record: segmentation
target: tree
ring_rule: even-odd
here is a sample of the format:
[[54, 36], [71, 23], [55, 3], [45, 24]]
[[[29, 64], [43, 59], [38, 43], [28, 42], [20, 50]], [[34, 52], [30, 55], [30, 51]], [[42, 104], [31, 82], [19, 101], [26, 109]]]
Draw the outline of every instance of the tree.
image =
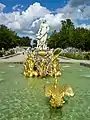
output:
[[70, 19], [66, 19], [66, 21], [61, 21], [62, 25], [62, 27], [60, 31], [61, 36], [61, 40], [63, 37], [63, 42], [62, 40], [63, 43], [64, 48], [65, 47], [72, 46], [73, 33], [74, 29], [75, 29], [73, 24], [71, 20]]
[[3, 48], [7, 50], [10, 48], [12, 48], [18, 46], [30, 46], [31, 40], [28, 36], [26, 37], [20, 37], [16, 34], [18, 33], [14, 33], [16, 32], [9, 29], [5, 26], [4, 25], [0, 25], [0, 50]]
[[47, 39], [47, 43], [50, 48], [57, 48], [58, 46], [58, 42], [59, 36], [57, 32], [55, 30], [52, 35], [51, 34], [50, 38]]
[[73, 47], [84, 50], [90, 50], [90, 30], [83, 28], [75, 28], [74, 25], [70, 19], [65, 19], [67, 20], [61, 21], [62, 25], [61, 30], [58, 32], [54, 31], [48, 39], [47, 42], [48, 42], [48, 46], [51, 48], [55, 48], [59, 47], [62, 48]]

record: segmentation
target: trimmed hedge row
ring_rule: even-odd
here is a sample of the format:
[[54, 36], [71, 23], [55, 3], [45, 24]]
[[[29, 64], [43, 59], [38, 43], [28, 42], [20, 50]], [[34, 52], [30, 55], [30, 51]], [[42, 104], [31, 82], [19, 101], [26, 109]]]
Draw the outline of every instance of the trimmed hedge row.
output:
[[6, 52], [0, 51], [0, 57], [4, 57], [3, 56], [5, 53]]
[[88, 52], [79, 54], [77, 53], [78, 54], [66, 53], [60, 53], [60, 56], [66, 57], [79, 60], [90, 60], [90, 52]]
[[6, 51], [2, 51], [1, 49], [0, 53], [0, 57], [11, 55], [15, 54], [14, 50]]

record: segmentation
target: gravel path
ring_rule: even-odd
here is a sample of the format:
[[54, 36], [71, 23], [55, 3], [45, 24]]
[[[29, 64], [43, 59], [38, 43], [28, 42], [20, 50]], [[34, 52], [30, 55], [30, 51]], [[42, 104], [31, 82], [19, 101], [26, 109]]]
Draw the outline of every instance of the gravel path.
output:
[[[22, 55], [24, 54], [21, 54], [19, 55], [5, 59], [1, 59], [0, 57], [0, 62], [24, 62], [27, 56], [26, 54]], [[60, 62], [64, 62], [75, 63], [85, 63], [90, 64], [90, 60], [80, 60], [68, 59], [60, 58], [60, 60], [59, 58]]]
[[12, 57], [4, 59], [0, 58], [0, 62], [21, 62], [25, 61], [25, 60], [27, 56], [22, 54]]

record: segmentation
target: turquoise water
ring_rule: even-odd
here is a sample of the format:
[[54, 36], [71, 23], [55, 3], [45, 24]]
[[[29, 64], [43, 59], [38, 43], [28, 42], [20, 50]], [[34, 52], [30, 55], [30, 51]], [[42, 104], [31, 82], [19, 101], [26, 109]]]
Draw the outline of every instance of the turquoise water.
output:
[[70, 84], [74, 90], [75, 96], [71, 98], [69, 98], [67, 102], [62, 109], [53, 109], [50, 107], [48, 99], [44, 97], [44, 85], [46, 85], [49, 81], [49, 83], [53, 83], [54, 79], [52, 78], [48, 78], [44, 79], [36, 78], [29, 79], [24, 77], [23, 74], [23, 66], [19, 64], [7, 64], [3, 63], [5, 64], [0, 64], [0, 120], [90, 120], [90, 68], [82, 67], [84, 66], [79, 66], [79, 64], [63, 64], [61, 65], [62, 75], [59, 81], [59, 84]]

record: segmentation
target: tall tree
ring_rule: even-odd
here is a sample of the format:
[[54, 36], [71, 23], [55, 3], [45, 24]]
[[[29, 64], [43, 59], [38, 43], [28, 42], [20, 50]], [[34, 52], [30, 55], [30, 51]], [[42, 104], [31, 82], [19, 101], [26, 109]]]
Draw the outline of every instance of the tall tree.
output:
[[73, 24], [71, 20], [70, 19], [66, 19], [66, 21], [61, 21], [62, 25], [62, 27], [60, 31], [61, 36], [61, 40], [63, 37], [63, 41], [62, 41], [64, 45], [64, 47], [72, 46], [73, 33], [74, 29], [75, 29]]
[[7, 50], [7, 49], [12, 48], [18, 46], [30, 46], [31, 40], [28, 36], [26, 37], [20, 37], [17, 35], [18, 34], [13, 31], [9, 29], [5, 26], [4, 25], [0, 25], [0, 50], [3, 48]]

